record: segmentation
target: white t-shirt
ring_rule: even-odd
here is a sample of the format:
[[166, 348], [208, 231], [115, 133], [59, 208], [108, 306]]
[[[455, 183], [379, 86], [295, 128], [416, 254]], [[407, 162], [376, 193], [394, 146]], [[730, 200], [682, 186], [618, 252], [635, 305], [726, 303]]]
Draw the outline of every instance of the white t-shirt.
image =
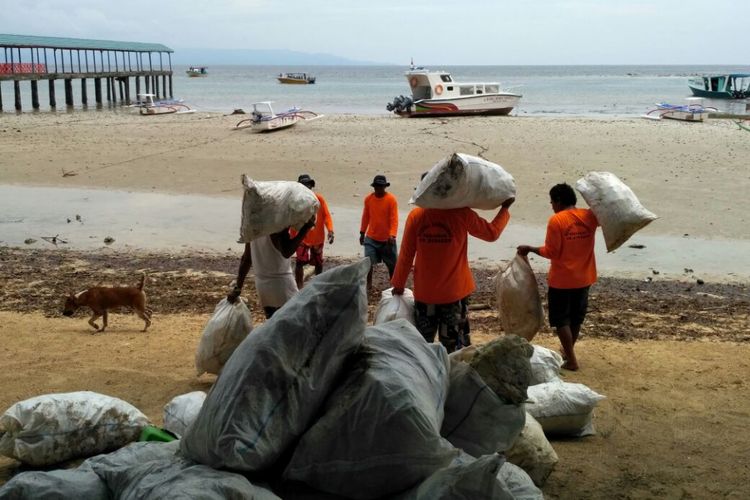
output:
[[250, 244], [252, 263], [254, 269], [256, 290], [262, 307], [281, 307], [299, 291], [294, 277], [290, 258], [285, 258], [274, 246], [269, 235], [252, 240]]

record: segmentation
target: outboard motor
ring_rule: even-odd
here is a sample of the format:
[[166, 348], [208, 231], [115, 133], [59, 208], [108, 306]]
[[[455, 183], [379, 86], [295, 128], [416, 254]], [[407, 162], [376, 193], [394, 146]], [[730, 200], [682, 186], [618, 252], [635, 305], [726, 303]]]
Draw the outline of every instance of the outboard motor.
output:
[[394, 98], [393, 102], [387, 104], [386, 109], [397, 113], [403, 113], [410, 112], [413, 104], [413, 98], [402, 95]]

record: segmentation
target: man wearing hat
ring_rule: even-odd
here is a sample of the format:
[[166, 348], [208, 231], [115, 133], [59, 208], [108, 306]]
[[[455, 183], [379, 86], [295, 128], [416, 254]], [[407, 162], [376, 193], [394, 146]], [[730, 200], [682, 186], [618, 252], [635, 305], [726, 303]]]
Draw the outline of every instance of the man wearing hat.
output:
[[385, 191], [390, 184], [384, 175], [376, 175], [371, 184], [374, 192], [365, 197], [360, 230], [360, 245], [364, 246], [364, 256], [370, 258], [372, 265], [367, 277], [367, 286], [370, 291], [372, 284], [372, 270], [376, 263], [382, 262], [386, 264], [389, 274], [389, 278], [393, 276], [397, 258], [397, 250], [396, 239], [398, 227], [398, 206], [396, 197], [392, 194]]
[[[326, 238], [325, 232], [326, 228], [328, 233], [327, 238], [329, 244], [332, 244], [334, 240], [334, 234], [332, 218], [326, 201], [321, 194], [314, 192], [319, 201], [319, 208], [317, 213], [315, 226], [308, 232], [303, 241], [296, 251], [295, 277], [298, 288], [303, 288], [304, 272], [303, 272], [305, 264], [310, 264], [314, 266], [316, 275], [321, 274], [323, 267], [323, 249]], [[309, 174], [303, 174], [298, 177], [298, 182], [312, 190], [315, 186], [315, 180], [311, 178]], [[290, 235], [294, 236], [294, 231], [292, 230]]]

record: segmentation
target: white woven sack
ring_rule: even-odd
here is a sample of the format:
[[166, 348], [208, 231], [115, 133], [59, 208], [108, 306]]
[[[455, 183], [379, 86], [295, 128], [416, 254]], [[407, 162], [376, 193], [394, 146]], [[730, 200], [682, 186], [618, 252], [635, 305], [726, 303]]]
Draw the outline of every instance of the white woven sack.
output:
[[252, 321], [251, 312], [240, 297], [234, 304], [229, 303], [225, 297], [217, 305], [212, 316], [204, 328], [195, 358], [196, 371], [198, 376], [204, 373], [219, 374], [225, 364], [236, 348], [247, 336], [252, 330]]
[[298, 229], [316, 214], [320, 204], [314, 193], [307, 187], [297, 182], [289, 181], [255, 181], [243, 174], [242, 179], [244, 190], [242, 205], [242, 214], [240, 232], [240, 242], [247, 243], [254, 239], [281, 231], [289, 227]]
[[374, 324], [376, 325], [399, 319], [405, 319], [415, 325], [415, 309], [413, 292], [409, 289], [405, 287], [403, 295], [392, 295], [392, 287], [381, 292], [381, 299], [375, 313], [375, 317]]
[[498, 310], [505, 334], [517, 335], [531, 341], [544, 324], [544, 314], [535, 276], [526, 256], [516, 255], [513, 260], [503, 269], [499, 272], [496, 278], [496, 293]]
[[191, 423], [195, 420], [206, 398], [206, 393], [202, 391], [195, 391], [177, 396], [164, 406], [163, 415], [163, 428], [179, 436], [182, 436]]
[[606, 398], [583, 384], [564, 382], [560, 380], [528, 387], [528, 398], [534, 404], [527, 404], [527, 411], [540, 423], [546, 435], [558, 435], [580, 437], [595, 434], [592, 419], [593, 411], [597, 403]]
[[623, 244], [636, 232], [659, 217], [646, 209], [640, 202], [632, 190], [613, 174], [609, 172], [590, 172], [576, 182], [576, 188], [594, 213], [602, 229], [608, 253], [614, 251]]
[[532, 345], [534, 351], [530, 360], [532, 375], [531, 381], [529, 385], [536, 385], [557, 380], [559, 380], [560, 370], [564, 362], [562, 356], [558, 353], [550, 349], [537, 345]]
[[504, 202], [517, 194], [513, 177], [500, 166], [485, 159], [461, 153], [454, 153], [435, 164], [419, 184], [409, 202], [424, 208], [453, 209], [465, 207], [488, 210], [496, 209]]
[[521, 467], [509, 462], [505, 462], [502, 466], [497, 476], [499, 480], [503, 483], [510, 492], [515, 500], [544, 500], [543, 493], [534, 483], [530, 476]]
[[542, 487], [558, 462], [558, 456], [546, 437], [540, 424], [527, 411], [524, 429], [512, 447], [505, 452], [508, 462], [522, 468], [529, 476], [537, 487]]
[[88, 391], [42, 395], [19, 402], [10, 407], [0, 418], [0, 454], [34, 466], [46, 466], [83, 456], [89, 456], [120, 447], [137, 439], [144, 426], [149, 425], [147, 417], [132, 405], [120, 399]]

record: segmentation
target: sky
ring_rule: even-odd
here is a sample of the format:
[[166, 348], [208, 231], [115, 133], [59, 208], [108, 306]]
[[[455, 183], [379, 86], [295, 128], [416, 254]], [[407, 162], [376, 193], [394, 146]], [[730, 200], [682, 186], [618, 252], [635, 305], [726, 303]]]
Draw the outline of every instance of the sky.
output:
[[0, 33], [162, 43], [173, 49], [280, 49], [311, 53], [324, 53], [366, 62], [407, 65], [412, 57], [415, 64], [470, 65], [689, 64], [750, 65], [747, 38], [750, 3], [743, 0], [661, 0], [641, 1], [613, 0], [341, 0], [0, 0]]

